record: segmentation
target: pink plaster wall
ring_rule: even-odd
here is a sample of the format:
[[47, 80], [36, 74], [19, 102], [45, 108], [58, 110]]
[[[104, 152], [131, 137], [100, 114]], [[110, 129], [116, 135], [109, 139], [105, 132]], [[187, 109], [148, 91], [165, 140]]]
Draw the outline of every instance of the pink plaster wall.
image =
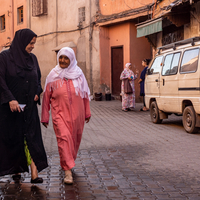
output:
[[[124, 67], [126, 63], [131, 62], [133, 66], [137, 66], [132, 68], [135, 74], [137, 68], [139, 71], [139, 76], [143, 68], [141, 64], [142, 60], [146, 58], [151, 58], [151, 48], [149, 43], [145, 37], [139, 38], [136, 37], [137, 32], [135, 24], [131, 22], [127, 22], [125, 23], [117, 24], [112, 26], [106, 27], [100, 27], [100, 64], [101, 68], [100, 69], [101, 73], [100, 76], [101, 80], [100, 84], [106, 85], [112, 88], [111, 85], [111, 47], [123, 46], [123, 55]], [[139, 97], [140, 87], [139, 89], [138, 79], [135, 80], [136, 98], [136, 102], [140, 102], [141, 98]]]
[[114, 47], [123, 46], [124, 64], [125, 66], [125, 63], [130, 61], [130, 27], [129, 23], [123, 23], [125, 24], [120, 24], [108, 27], [100, 27], [100, 84], [107, 85], [110, 89], [111, 87], [111, 47]]
[[[110, 54], [109, 56], [110, 50], [110, 41], [109, 32], [109, 28], [105, 27], [100, 27], [100, 84], [106, 84], [109, 88], [110, 86], [111, 69], [110, 58]], [[99, 91], [97, 92], [102, 92], [100, 91]]]
[[142, 61], [143, 60], [147, 58], [147, 59], [151, 59], [152, 58], [151, 49], [150, 43], [148, 41], [145, 37], [137, 38], [137, 32], [136, 27], [134, 23], [131, 23], [130, 26], [130, 61], [132, 64], [132, 69], [135, 74], [137, 68], [139, 71], [138, 79], [135, 80], [135, 86], [136, 98], [136, 102], [140, 102], [142, 100], [140, 96], [140, 86], [138, 83], [141, 71], [143, 70]]

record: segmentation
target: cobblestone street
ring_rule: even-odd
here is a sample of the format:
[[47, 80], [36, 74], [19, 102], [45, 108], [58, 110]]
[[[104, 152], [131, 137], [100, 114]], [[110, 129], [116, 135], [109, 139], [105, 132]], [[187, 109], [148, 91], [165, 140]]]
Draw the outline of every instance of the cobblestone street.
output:
[[182, 117], [173, 115], [171, 116], [161, 124], [152, 124], [149, 111], [143, 112], [139, 111], [143, 104], [136, 104], [135, 111], [121, 112], [121, 102], [117, 100], [113, 101], [91, 101], [91, 107], [92, 117], [90, 122], [85, 127], [82, 141], [76, 162], [76, 166], [73, 170], [74, 184], [70, 186], [63, 184], [64, 173], [60, 167], [56, 141], [51, 121], [48, 128], [42, 127], [43, 139], [48, 157], [49, 167], [39, 174], [44, 180], [43, 184], [34, 185], [30, 184], [30, 173], [23, 173], [21, 183], [14, 183], [10, 175], [2, 177], [0, 177], [0, 199], [29, 199], [50, 199], [55, 200], [59, 199], [76, 200], [110, 200], [114, 199], [119, 200], [133, 199], [138, 200], [173, 200], [182, 200], [187, 199], [196, 200], [200, 200], [200, 134], [190, 134], [186, 133], [182, 125]]

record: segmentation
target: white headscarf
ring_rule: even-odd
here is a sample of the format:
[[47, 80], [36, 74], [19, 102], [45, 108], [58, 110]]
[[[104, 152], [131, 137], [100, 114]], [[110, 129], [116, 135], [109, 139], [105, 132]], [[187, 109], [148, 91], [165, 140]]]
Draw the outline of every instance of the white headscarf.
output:
[[[52, 83], [60, 79], [61, 79], [62, 83], [61, 85], [56, 85], [56, 87], [62, 87], [64, 78], [72, 80], [75, 90], [77, 96], [78, 94], [83, 98], [89, 98], [90, 94], [90, 91], [85, 77], [81, 69], [77, 66], [77, 62], [74, 51], [70, 48], [68, 47], [64, 47], [58, 52], [57, 57], [57, 63], [58, 63], [51, 71], [47, 77], [46, 80], [44, 91], [46, 90], [46, 87], [48, 83]], [[70, 61], [70, 65], [66, 68], [64, 68], [64, 69], [59, 66], [59, 57], [62, 55], [64, 55], [68, 57]], [[51, 84], [53, 85], [51, 86], [55, 88], [55, 85]]]
[[130, 70], [129, 67], [131, 64], [132, 63], [126, 63], [125, 65], [125, 69]]

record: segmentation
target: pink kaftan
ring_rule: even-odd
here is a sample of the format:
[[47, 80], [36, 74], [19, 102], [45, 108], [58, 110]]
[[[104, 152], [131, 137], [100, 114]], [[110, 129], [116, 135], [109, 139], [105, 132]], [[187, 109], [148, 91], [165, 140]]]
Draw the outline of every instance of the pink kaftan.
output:
[[[127, 69], [123, 70], [123, 71], [120, 76], [120, 80], [122, 80], [121, 87], [122, 103], [122, 110], [129, 108], [135, 108], [135, 90], [134, 81], [137, 77], [132, 70], [128, 70]], [[132, 94], [125, 94], [124, 91], [124, 79], [129, 78], [132, 76], [133, 78], [134, 79], [130, 80], [130, 84], [132, 88], [133, 92]]]
[[60, 157], [60, 163], [63, 170], [67, 170], [72, 169], [75, 165], [75, 160], [77, 155], [81, 140], [85, 121], [85, 119], [91, 116], [89, 101], [90, 100], [86, 98], [82, 98], [78, 95], [76, 95], [74, 86], [72, 80], [60, 79], [55, 82], [47, 84], [46, 89], [43, 95], [42, 111], [41, 122], [47, 122], [47, 124], [49, 120], [49, 116], [50, 104], [51, 106], [51, 112], [52, 116], [53, 126], [56, 136], [58, 145], [58, 149]]

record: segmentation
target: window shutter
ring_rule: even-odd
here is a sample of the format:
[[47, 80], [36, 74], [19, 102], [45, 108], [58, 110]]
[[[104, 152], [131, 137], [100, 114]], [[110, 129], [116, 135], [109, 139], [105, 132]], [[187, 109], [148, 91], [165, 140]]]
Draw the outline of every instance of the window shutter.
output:
[[34, 17], [42, 15], [47, 14], [47, 0], [32, 0], [32, 16], [34, 16]]

